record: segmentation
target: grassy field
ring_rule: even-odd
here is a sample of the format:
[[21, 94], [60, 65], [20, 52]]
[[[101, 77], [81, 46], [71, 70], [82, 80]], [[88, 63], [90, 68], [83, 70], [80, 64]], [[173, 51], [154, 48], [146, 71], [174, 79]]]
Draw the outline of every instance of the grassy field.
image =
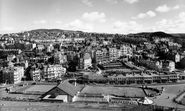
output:
[[167, 93], [174, 94], [178, 94], [184, 90], [185, 90], [185, 85], [184, 84], [180, 84], [178, 85], [164, 85], [152, 86], [149, 87], [155, 87], [159, 89], [161, 89], [161, 87], [164, 87], [165, 89], [166, 94]]
[[[54, 85], [30, 85], [26, 86], [16, 87], [14, 90], [17, 92], [31, 92], [31, 94], [38, 94], [42, 93], [42, 94], [48, 91], [52, 88], [56, 86]], [[23, 98], [37, 98], [41, 96], [39, 95], [31, 95], [17, 94], [10, 94], [5, 91], [5, 89], [1, 89], [0, 92], [0, 98], [4, 98], [8, 97], [20, 99]]]
[[185, 90], [185, 85], [183, 84], [178, 84], [174, 85], [166, 85], [150, 86], [151, 87], [158, 87], [156, 88], [161, 89], [161, 87], [164, 87], [165, 91], [163, 91], [162, 95], [158, 96], [157, 98], [153, 99], [154, 103], [154, 104], [162, 106], [171, 107], [177, 107], [182, 109], [182, 111], [185, 111], [185, 106], [177, 104], [174, 102], [173, 101], [174, 98], [184, 90]]
[[101, 86], [103, 87], [99, 86], [86, 86], [82, 91], [81, 93], [85, 93], [98, 94], [112, 94], [122, 96], [133, 97], [137, 96], [135, 97], [144, 97], [145, 95], [142, 89], [141, 88], [129, 87], [105, 87]]
[[33, 85], [33, 86], [25, 90], [26, 91], [35, 91], [42, 92], [46, 92], [53, 88], [54, 87], [56, 86], [54, 85]]
[[91, 104], [89, 105], [81, 103], [50, 103], [34, 102], [22, 102], [6, 101], [0, 101], [0, 110], [3, 111], [29, 111], [27, 110], [32, 111], [107, 111], [112, 110], [121, 111], [121, 109], [119, 107], [115, 108], [110, 108], [108, 105], [104, 104]]

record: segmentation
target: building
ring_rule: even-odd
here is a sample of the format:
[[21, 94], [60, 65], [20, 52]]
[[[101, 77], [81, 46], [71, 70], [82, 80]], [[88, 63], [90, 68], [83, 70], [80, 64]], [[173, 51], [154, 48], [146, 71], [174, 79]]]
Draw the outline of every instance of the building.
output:
[[8, 55], [7, 57], [7, 61], [9, 61], [9, 62], [15, 59], [17, 57], [14, 55]]
[[37, 50], [40, 51], [44, 50], [45, 48], [45, 46], [40, 44], [41, 45], [37, 45]]
[[46, 47], [46, 51], [50, 53], [51, 52], [55, 49], [54, 48], [52, 44], [50, 44], [50, 45]]
[[85, 38], [74, 38], [74, 42], [81, 43], [85, 41]]
[[175, 62], [167, 60], [166, 61], [162, 61], [162, 67], [163, 71], [169, 71], [170, 72], [175, 71]]
[[110, 47], [112, 48], [109, 48], [109, 60], [112, 61], [117, 59], [118, 57], [118, 49], [114, 47]]
[[81, 81], [86, 81], [104, 84], [106, 83], [113, 84], [130, 84], [135, 83], [139, 84], [148, 83], [160, 83], [177, 82], [179, 80], [184, 80], [184, 76], [183, 75], [179, 75], [174, 73], [170, 73], [166, 74], [162, 73], [148, 72], [134, 72], [124, 74], [123, 73], [119, 74], [110, 75], [106, 77], [100, 76], [88, 76], [88, 79], [87, 80], [83, 80]]
[[168, 42], [169, 49], [172, 50], [177, 50], [181, 48], [182, 46], [180, 44], [172, 42]]
[[30, 75], [33, 81], [37, 81], [41, 80], [41, 70], [36, 68], [37, 69], [34, 69], [30, 70]]
[[63, 54], [61, 53], [63, 52], [56, 52], [54, 55], [54, 63], [57, 64], [62, 64], [67, 62], [67, 56]]
[[24, 68], [22, 67], [5, 67], [7, 68], [2, 68], [0, 71], [0, 82], [3, 83], [7, 83], [12, 84], [20, 82], [22, 78], [24, 75]]
[[82, 88], [78, 86], [75, 86], [71, 84], [67, 81], [67, 80], [63, 82], [53, 88], [44, 94], [42, 96], [42, 100], [45, 101], [52, 101], [67, 102], [73, 102], [73, 99], [74, 97]]
[[0, 55], [12, 55], [10, 54], [16, 55], [20, 54], [22, 51], [19, 49], [0, 49]]
[[79, 58], [78, 65], [79, 70], [80, 69], [84, 69], [84, 59], [83, 58]]
[[79, 53], [77, 56], [78, 64], [78, 68], [81, 69], [87, 69], [87, 68], [92, 66], [92, 59], [90, 53], [86, 52], [85, 53], [83, 52]]
[[107, 49], [106, 48], [102, 48], [102, 57], [103, 55], [102, 59], [102, 63], [105, 63], [109, 62], [109, 53]]
[[180, 62], [181, 56], [180, 54], [175, 52], [176, 53], [172, 52], [169, 52], [167, 55], [167, 59], [170, 60], [174, 61], [175, 63]]
[[9, 67], [13, 67], [14, 65], [14, 63], [10, 61], [0, 60], [0, 67], [4, 67], [2, 68]]
[[153, 70], [157, 70], [157, 71], [162, 68], [162, 62], [158, 61], [147, 60], [143, 59], [139, 59], [139, 65], [141, 65], [149, 69]]
[[47, 80], [56, 80], [60, 78], [61, 78], [62, 75], [65, 75], [66, 71], [66, 67], [65, 69], [62, 65], [46, 65], [48, 66], [44, 66], [44, 72], [43, 70], [44, 79]]
[[36, 44], [34, 43], [32, 43], [32, 49], [36, 48]]
[[175, 56], [175, 60], [176, 64], [178, 62], [180, 62], [181, 57], [179, 53], [178, 52]]
[[95, 51], [95, 59], [96, 63], [102, 63], [103, 59], [103, 54], [101, 49], [99, 49]]
[[68, 43], [72, 42], [72, 38], [58, 38], [57, 41], [61, 43]]
[[127, 50], [127, 46], [126, 45], [122, 45], [120, 48], [121, 55], [119, 56], [126, 56], [128, 52]]
[[32, 63], [33, 63], [42, 62], [40, 61], [44, 62], [48, 61], [49, 57], [50, 56], [45, 55], [41, 55], [43, 56], [31, 57], [27, 60]]
[[131, 56], [133, 55], [133, 51], [132, 47], [131, 47], [128, 45], [124, 45], [121, 47], [125, 47], [124, 50], [124, 54], [122, 55]]
[[92, 66], [92, 61], [91, 57], [89, 53], [85, 53], [83, 57], [84, 61], [84, 69], [88, 69], [87, 68]]

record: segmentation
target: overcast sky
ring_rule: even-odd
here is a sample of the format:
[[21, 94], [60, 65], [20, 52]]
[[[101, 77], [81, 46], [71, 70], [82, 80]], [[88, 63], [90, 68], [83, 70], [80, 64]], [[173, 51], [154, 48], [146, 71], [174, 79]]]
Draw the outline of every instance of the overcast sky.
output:
[[71, 30], [79, 30], [91, 32], [116, 33], [124, 34], [141, 32], [158, 31], [164, 31], [170, 33], [185, 33], [185, 0], [0, 0], [0, 33], [4, 33], [17, 32], [28, 30], [44, 28], [51, 29], [53, 28]]

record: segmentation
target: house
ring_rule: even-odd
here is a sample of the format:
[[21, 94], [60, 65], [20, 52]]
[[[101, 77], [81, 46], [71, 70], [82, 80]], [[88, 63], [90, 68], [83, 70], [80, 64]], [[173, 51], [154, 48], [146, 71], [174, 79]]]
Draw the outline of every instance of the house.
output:
[[72, 84], [68, 82], [70, 81], [66, 80], [64, 81], [50, 90], [44, 94], [43, 94], [41, 98], [42, 98], [43, 101], [52, 101], [67, 102], [72, 102], [73, 98], [83, 87], [77, 86], [75, 86]]

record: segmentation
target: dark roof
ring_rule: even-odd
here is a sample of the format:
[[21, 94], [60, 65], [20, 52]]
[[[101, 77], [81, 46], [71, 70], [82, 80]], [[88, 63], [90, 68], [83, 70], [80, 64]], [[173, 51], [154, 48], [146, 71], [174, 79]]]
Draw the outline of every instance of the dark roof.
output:
[[57, 87], [65, 92], [70, 95], [73, 96], [77, 94], [77, 92], [81, 90], [81, 87], [77, 86], [75, 86], [69, 83], [67, 79], [66, 81], [65, 81], [61, 83], [57, 86], [55, 87]]

